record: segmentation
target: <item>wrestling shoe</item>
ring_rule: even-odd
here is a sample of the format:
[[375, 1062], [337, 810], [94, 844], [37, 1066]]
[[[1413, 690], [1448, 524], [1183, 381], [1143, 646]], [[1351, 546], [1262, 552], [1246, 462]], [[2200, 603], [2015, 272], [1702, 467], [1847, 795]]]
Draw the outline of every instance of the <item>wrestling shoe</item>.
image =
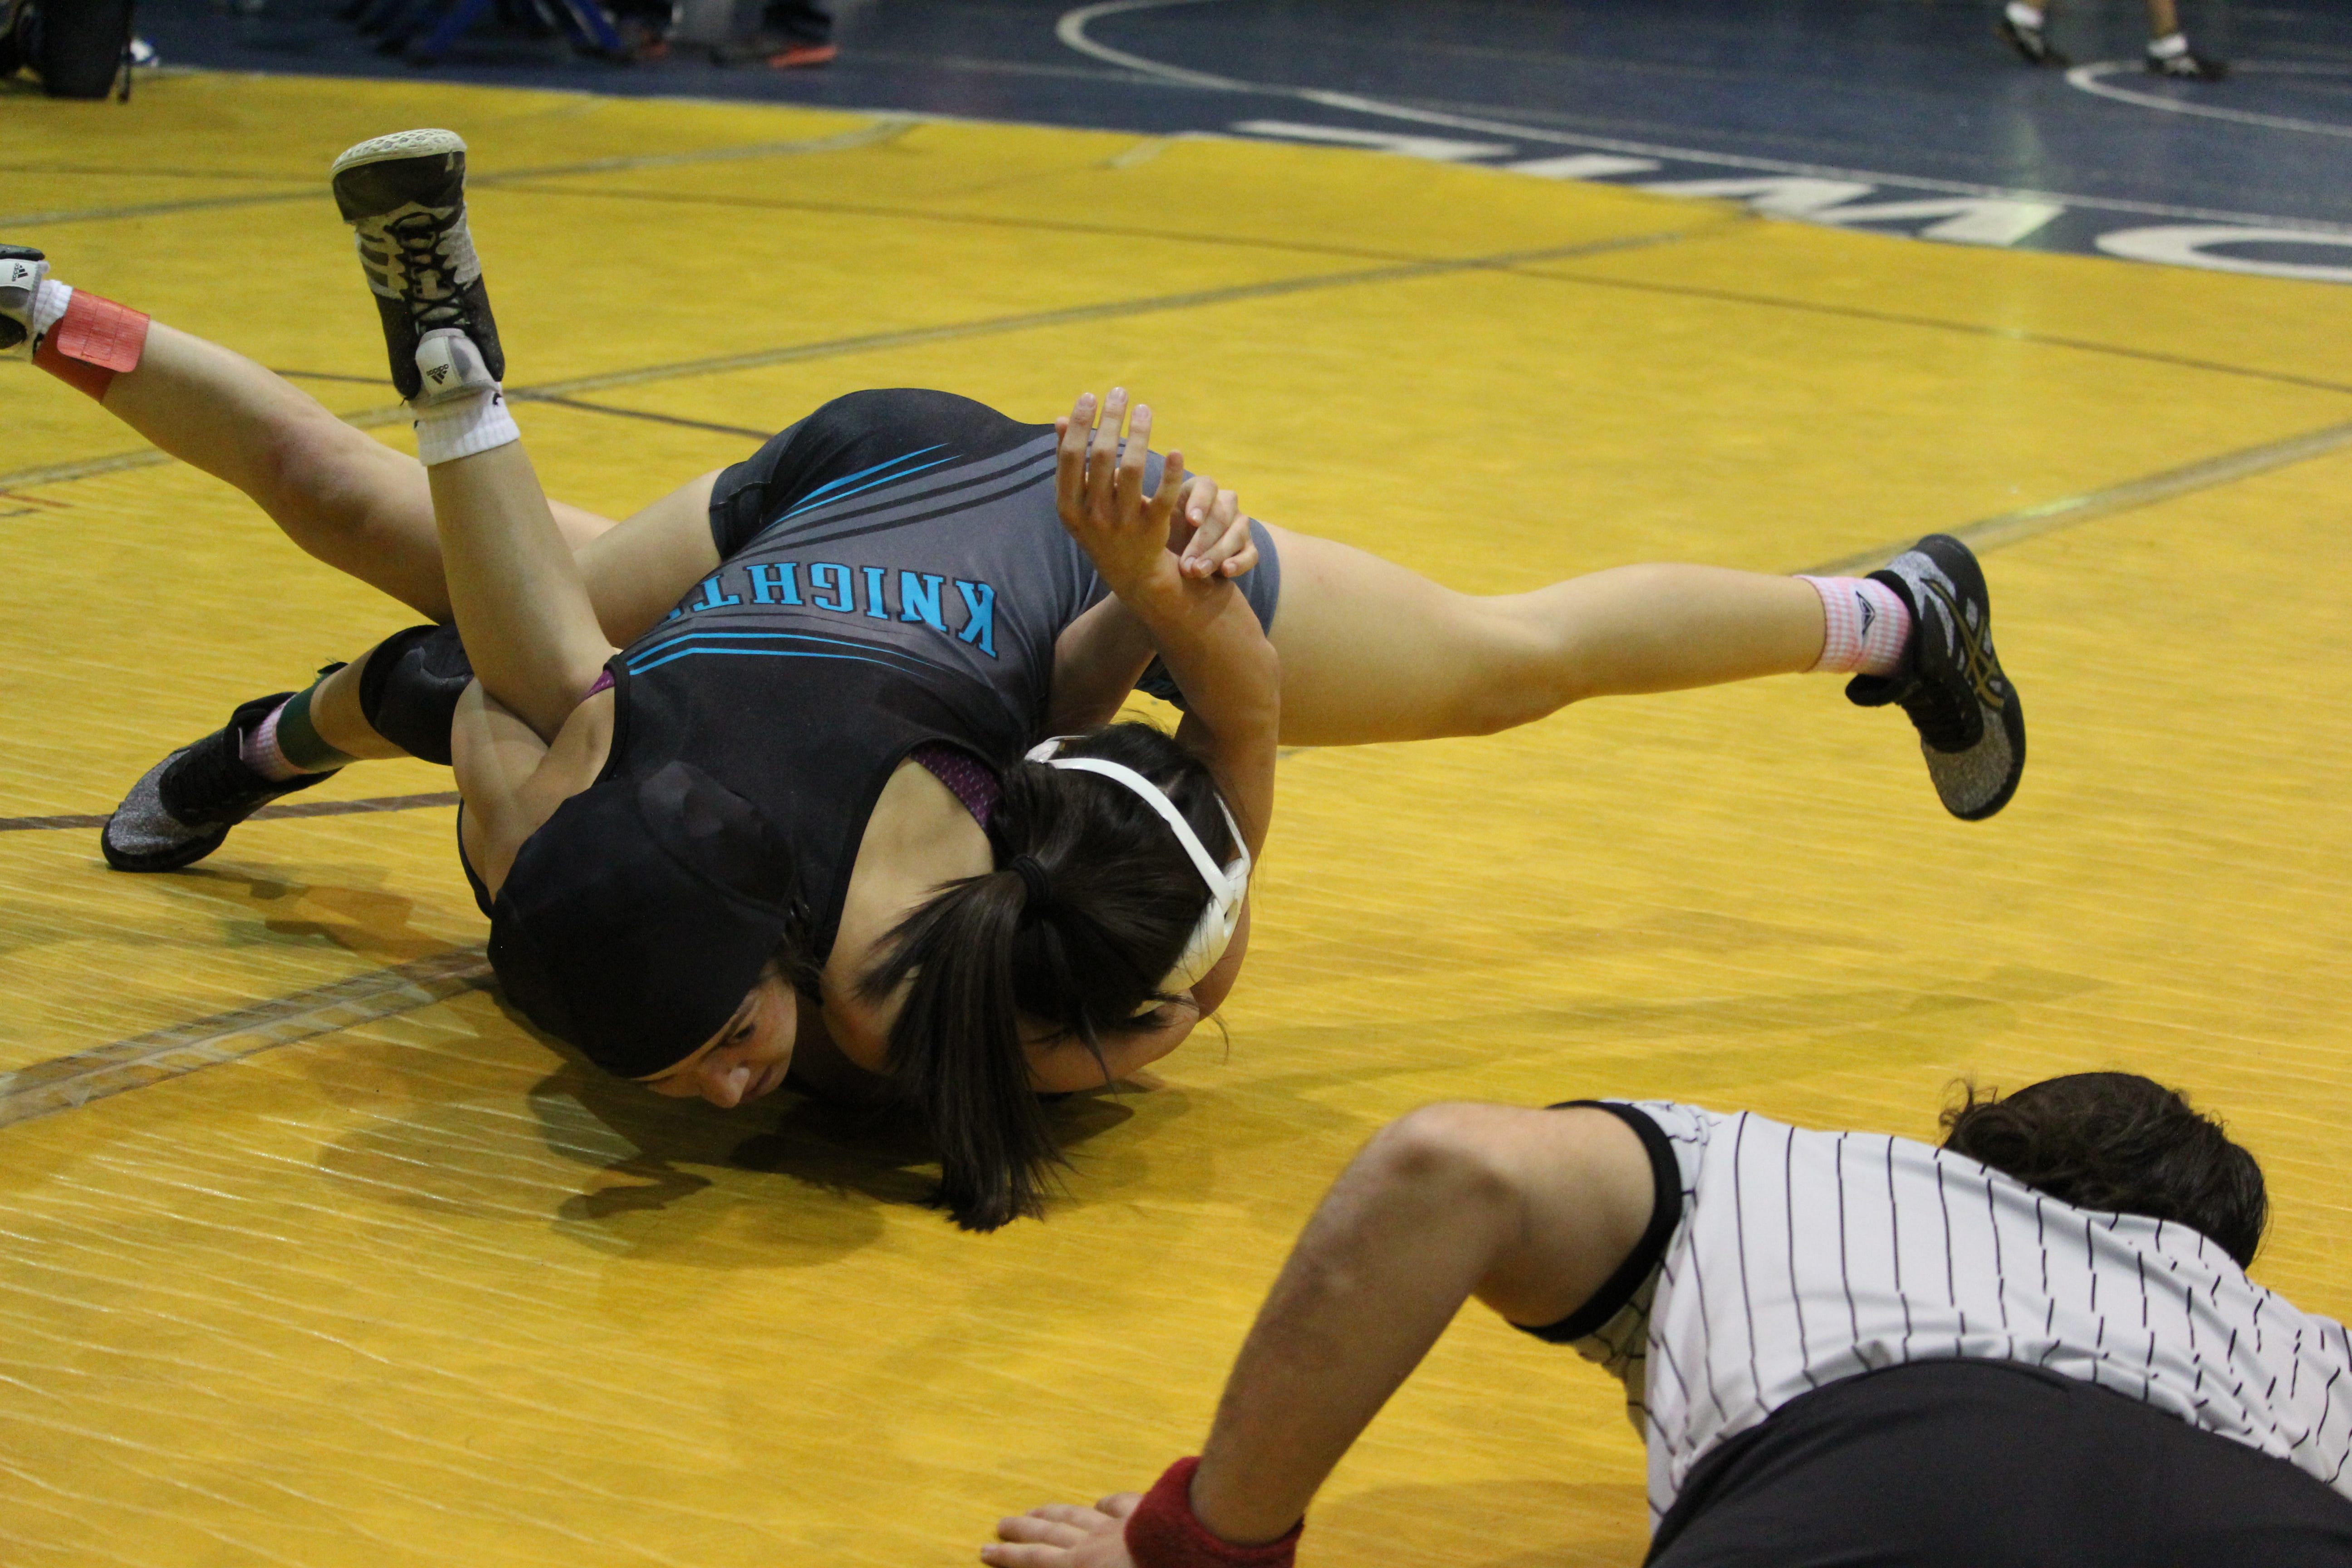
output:
[[2230, 71], [2227, 62], [2200, 55], [2185, 47], [2173, 54], [2160, 56], [2151, 50], [2145, 58], [2146, 69], [2150, 73], [2175, 79], [2213, 82], [2224, 79]]
[[2049, 44], [2043, 27], [2021, 25], [2004, 14], [1997, 22], [1997, 32], [2029, 65], [2064, 68], [2071, 64], [2070, 58]]
[[427, 389], [415, 355], [428, 331], [453, 329], [470, 340], [492, 381], [504, 378], [503, 354], [467, 226], [464, 200], [465, 143], [452, 132], [427, 129], [399, 132], [364, 142], [341, 153], [332, 167], [332, 187], [343, 218], [355, 231], [358, 252], [382, 319], [394, 382], [404, 400], [415, 400]]
[[30, 359], [34, 349], [31, 324], [31, 314], [39, 286], [48, 270], [43, 251], [26, 247], [0, 244], [0, 358]]
[[283, 781], [268, 780], [240, 759], [241, 739], [292, 694], [285, 691], [241, 704], [225, 728], [170, 754], [141, 778], [101, 828], [101, 849], [110, 867], [121, 871], [157, 872], [177, 869], [207, 857], [224, 842], [230, 829], [268, 802], [322, 782], [331, 773], [307, 773]]
[[1965, 544], [1948, 535], [1932, 534], [1870, 577], [1892, 588], [1912, 609], [1913, 631], [1899, 669], [1890, 676], [1858, 676], [1847, 686], [1848, 700], [1864, 707], [1900, 704], [1918, 730], [1928, 771], [1946, 809], [1962, 820], [1981, 820], [2000, 811], [2015, 793], [2026, 757], [2025, 731], [2019, 695], [1998, 662], [1990, 629], [1989, 595], [1978, 562]]

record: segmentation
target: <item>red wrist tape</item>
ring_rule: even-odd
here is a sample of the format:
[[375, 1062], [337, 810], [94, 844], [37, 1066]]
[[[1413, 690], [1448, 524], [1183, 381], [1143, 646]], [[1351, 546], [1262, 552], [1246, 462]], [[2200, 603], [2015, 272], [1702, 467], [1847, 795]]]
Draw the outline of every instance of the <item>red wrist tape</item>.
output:
[[1291, 1568], [1304, 1521], [1278, 1539], [1260, 1545], [1238, 1545], [1221, 1539], [1202, 1524], [1192, 1511], [1188, 1493], [1200, 1459], [1189, 1457], [1173, 1464], [1150, 1490], [1126, 1522], [1124, 1539], [1136, 1568]]
[[150, 324], [149, 316], [82, 289], [74, 289], [63, 317], [45, 334], [35, 353], [34, 363], [94, 398], [101, 401], [115, 374], [134, 370], [140, 363]]

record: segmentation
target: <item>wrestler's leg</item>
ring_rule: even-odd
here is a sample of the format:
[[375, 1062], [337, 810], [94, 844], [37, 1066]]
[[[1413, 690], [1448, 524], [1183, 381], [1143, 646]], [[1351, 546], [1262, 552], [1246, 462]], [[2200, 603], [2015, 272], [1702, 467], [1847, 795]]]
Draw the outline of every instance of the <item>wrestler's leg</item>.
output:
[[1820, 594], [1805, 580], [1696, 565], [1642, 565], [1610, 569], [1524, 594], [1486, 597], [1458, 593], [1369, 552], [1327, 540], [1274, 528], [1283, 584], [1271, 635], [1283, 665], [1282, 733], [1286, 744], [1329, 745], [1484, 734], [1528, 722], [1582, 699], [1680, 689], [1811, 668], [1822, 652], [1826, 621]]
[[[105, 858], [119, 870], [175, 870], [213, 852], [238, 821], [279, 795], [307, 787], [355, 761], [408, 755], [446, 763], [450, 715], [473, 672], [452, 626], [404, 630], [340, 668], [331, 668], [307, 689], [240, 703], [222, 729], [167, 755], [137, 782], [100, 833]], [[706, 474], [657, 500], [621, 526], [561, 503], [548, 503], [581, 568], [598, 617], [615, 644], [625, 645], [673, 605], [687, 584], [676, 578], [676, 562], [662, 560], [661, 542], [685, 536], [709, 549], [707, 513], [713, 476]], [[431, 500], [419, 463], [385, 451], [403, 467], [384, 466], [396, 482], [415, 478], [423, 492], [425, 528], [432, 530]], [[437, 534], [429, 534], [434, 572], [441, 570]], [[437, 606], [447, 613], [446, 589]]]
[[[447, 620], [450, 611], [425, 470], [420, 464], [341, 420], [288, 381], [233, 351], [154, 322], [137, 368], [113, 376], [102, 405], [160, 448], [246, 492], [304, 552], [384, 592], [433, 620]], [[568, 541], [578, 549], [613, 526], [611, 521], [576, 508], [551, 503]]]
[[[618, 524], [551, 499], [548, 504], [576, 558], [602, 627], [614, 646], [626, 646], [671, 609], [689, 584], [678, 579], [672, 550], [664, 547], [680, 532], [705, 537], [714, 472], [697, 477]], [[402, 745], [381, 735], [362, 697], [366, 671], [377, 650], [373, 649], [325, 676], [310, 689], [310, 720], [325, 744], [356, 760], [418, 754], [420, 747]], [[394, 686], [396, 691], [415, 693], [421, 681], [436, 692], [447, 683], [445, 676], [407, 670]], [[385, 700], [380, 674], [376, 700], [379, 708]]]
[[[233, 485], [257, 502], [300, 548], [440, 622], [451, 614], [424, 466], [347, 424], [289, 382], [239, 353], [75, 290], [105, 324], [136, 323], [108, 342], [103, 370], [55, 352], [75, 319], [47, 320], [49, 350], [34, 362], [86, 394], [164, 451]], [[713, 477], [706, 474], [637, 513], [633, 540], [612, 540], [581, 562], [601, 619], [618, 644], [629, 641], [675, 602], [676, 592], [654, 605], [663, 577], [648, 569], [660, 535], [701, 528]], [[39, 251], [0, 245], [0, 258], [16, 282], [0, 277], [0, 349], [12, 328], [18, 342], [45, 324], [32, 316], [48, 268]], [[617, 527], [611, 519], [551, 499], [547, 504], [566, 543], [580, 552]]]

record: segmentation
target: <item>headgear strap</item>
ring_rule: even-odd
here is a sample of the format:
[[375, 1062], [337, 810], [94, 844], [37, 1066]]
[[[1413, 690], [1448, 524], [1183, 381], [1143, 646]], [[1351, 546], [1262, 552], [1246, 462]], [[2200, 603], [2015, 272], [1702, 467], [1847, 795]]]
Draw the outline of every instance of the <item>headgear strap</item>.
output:
[[[1251, 855], [1238, 826], [1220, 795], [1216, 802], [1234, 846], [1235, 858], [1221, 868], [1166, 792], [1133, 769], [1101, 758], [1058, 756], [1066, 736], [1045, 741], [1026, 752], [1027, 760], [1060, 769], [1091, 773], [1112, 781], [1136, 795], [1166, 823], [1208, 887], [1209, 903], [1172, 968], [1155, 989], [1164, 995], [1189, 991], [1223, 957], [1236, 931], [1252, 870]], [[1139, 1013], [1148, 1011], [1157, 1004], [1148, 997]]]

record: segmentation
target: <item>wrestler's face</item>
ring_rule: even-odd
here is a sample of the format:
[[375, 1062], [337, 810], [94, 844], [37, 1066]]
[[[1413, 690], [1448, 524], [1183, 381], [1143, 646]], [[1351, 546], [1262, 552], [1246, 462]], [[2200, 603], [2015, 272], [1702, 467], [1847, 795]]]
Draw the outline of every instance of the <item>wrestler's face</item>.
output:
[[798, 1007], [795, 992], [772, 966], [755, 985], [728, 1024], [677, 1065], [643, 1081], [656, 1093], [676, 1098], [699, 1097], [722, 1108], [734, 1108], [761, 1098], [782, 1085], [791, 1066], [797, 1032]]

